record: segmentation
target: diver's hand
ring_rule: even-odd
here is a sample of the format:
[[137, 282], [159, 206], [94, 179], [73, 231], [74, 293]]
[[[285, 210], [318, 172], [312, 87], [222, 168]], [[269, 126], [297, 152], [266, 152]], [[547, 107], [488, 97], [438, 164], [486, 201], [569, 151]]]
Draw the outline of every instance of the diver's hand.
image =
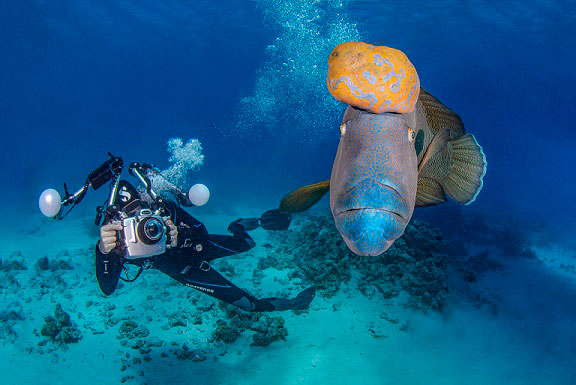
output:
[[117, 246], [118, 237], [117, 232], [123, 230], [122, 224], [118, 223], [112, 223], [104, 225], [100, 228], [100, 239], [99, 246], [100, 250], [103, 254], [107, 254], [113, 249]]
[[177, 242], [178, 232], [177, 228], [174, 224], [171, 219], [166, 219], [164, 222], [167, 228], [168, 235], [170, 236], [170, 241], [171, 241], [168, 245], [167, 243], [167, 248], [175, 247], [177, 246]]

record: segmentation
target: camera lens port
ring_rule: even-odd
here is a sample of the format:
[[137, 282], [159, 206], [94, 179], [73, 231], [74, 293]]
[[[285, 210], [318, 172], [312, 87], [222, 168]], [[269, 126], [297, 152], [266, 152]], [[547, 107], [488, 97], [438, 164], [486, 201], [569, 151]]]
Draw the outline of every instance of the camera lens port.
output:
[[158, 218], [152, 217], [150, 218], [146, 218], [142, 220], [138, 223], [137, 229], [138, 235], [141, 241], [146, 244], [151, 245], [155, 244], [163, 237], [164, 233], [164, 227], [162, 222]]

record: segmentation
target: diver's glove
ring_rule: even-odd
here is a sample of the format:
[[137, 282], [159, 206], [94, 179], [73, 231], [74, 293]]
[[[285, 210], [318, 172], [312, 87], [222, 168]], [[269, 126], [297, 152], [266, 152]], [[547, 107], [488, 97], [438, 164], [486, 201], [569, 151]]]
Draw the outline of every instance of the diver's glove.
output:
[[303, 310], [307, 309], [314, 298], [316, 293], [316, 290], [314, 286], [312, 286], [299, 293], [296, 297], [288, 299], [284, 298], [265, 298], [261, 300], [270, 303], [273, 307], [272, 311], [295, 310]]
[[169, 218], [164, 218], [164, 222], [167, 229], [167, 243], [166, 247], [169, 248], [176, 247], [178, 244], [178, 230], [171, 219], [168, 217]]

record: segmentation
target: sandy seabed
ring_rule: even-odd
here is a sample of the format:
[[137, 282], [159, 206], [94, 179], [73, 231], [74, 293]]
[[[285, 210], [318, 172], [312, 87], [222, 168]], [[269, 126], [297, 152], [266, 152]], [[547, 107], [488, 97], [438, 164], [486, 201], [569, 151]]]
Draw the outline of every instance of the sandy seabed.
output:
[[[574, 255], [554, 246], [536, 249], [537, 259], [506, 259], [504, 270], [485, 275], [480, 283], [485, 298], [491, 298], [495, 306], [479, 306], [453, 297], [442, 312], [422, 313], [402, 306], [402, 295], [395, 299], [367, 298], [352, 285], [344, 285], [334, 297], [317, 296], [308, 312], [271, 313], [269, 317], [283, 316], [288, 336], [265, 346], [253, 346], [255, 331], [247, 328], [232, 342], [216, 341], [213, 334], [219, 319], [229, 322], [229, 316], [216, 300], [181, 285], [153, 270], [145, 271], [136, 282], [123, 284], [113, 296], [106, 297], [100, 293], [94, 278], [91, 250], [95, 241], [85, 229], [86, 218], [62, 221], [24, 230], [18, 228], [5, 235], [0, 252], [4, 267], [0, 273], [1, 322], [0, 337], [0, 381], [3, 385], [46, 384], [252, 384], [448, 384], [574, 384], [576, 380], [576, 276]], [[267, 268], [256, 285], [253, 279], [258, 260], [264, 256], [263, 244], [269, 241], [266, 231], [256, 230], [253, 235], [258, 245], [249, 252], [216, 262], [214, 267], [258, 296], [295, 295], [304, 283], [288, 281], [286, 271]], [[77, 342], [63, 344], [41, 334], [47, 316], [53, 316], [57, 303], [70, 315], [71, 322], [83, 337]], [[233, 218], [211, 214], [203, 219], [211, 232], [222, 233]], [[45, 255], [50, 263], [48, 270], [37, 269], [37, 261]], [[28, 269], [20, 270], [12, 261], [22, 261]], [[126, 333], [126, 322], [140, 328]], [[256, 316], [254, 323], [266, 321]]]

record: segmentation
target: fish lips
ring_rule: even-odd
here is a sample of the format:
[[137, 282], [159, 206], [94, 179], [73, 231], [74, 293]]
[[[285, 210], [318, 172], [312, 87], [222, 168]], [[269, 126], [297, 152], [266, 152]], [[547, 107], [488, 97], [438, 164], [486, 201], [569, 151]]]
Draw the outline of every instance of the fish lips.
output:
[[[397, 190], [389, 186], [382, 186], [376, 189], [370, 189], [368, 194], [362, 195], [356, 195], [357, 190], [353, 189], [341, 199], [337, 200], [333, 212], [336, 226], [349, 248], [356, 254], [362, 256], [374, 256], [382, 254], [392, 245], [394, 241], [402, 235], [411, 217], [411, 211], [406, 202]], [[378, 199], [370, 199], [374, 196]]]
[[360, 256], [376, 256], [381, 254], [387, 250], [394, 242], [398, 238], [402, 235], [407, 225], [408, 221], [396, 213], [382, 209], [366, 208], [360, 208], [339, 213], [334, 217], [336, 226], [345, 242], [354, 253]]

